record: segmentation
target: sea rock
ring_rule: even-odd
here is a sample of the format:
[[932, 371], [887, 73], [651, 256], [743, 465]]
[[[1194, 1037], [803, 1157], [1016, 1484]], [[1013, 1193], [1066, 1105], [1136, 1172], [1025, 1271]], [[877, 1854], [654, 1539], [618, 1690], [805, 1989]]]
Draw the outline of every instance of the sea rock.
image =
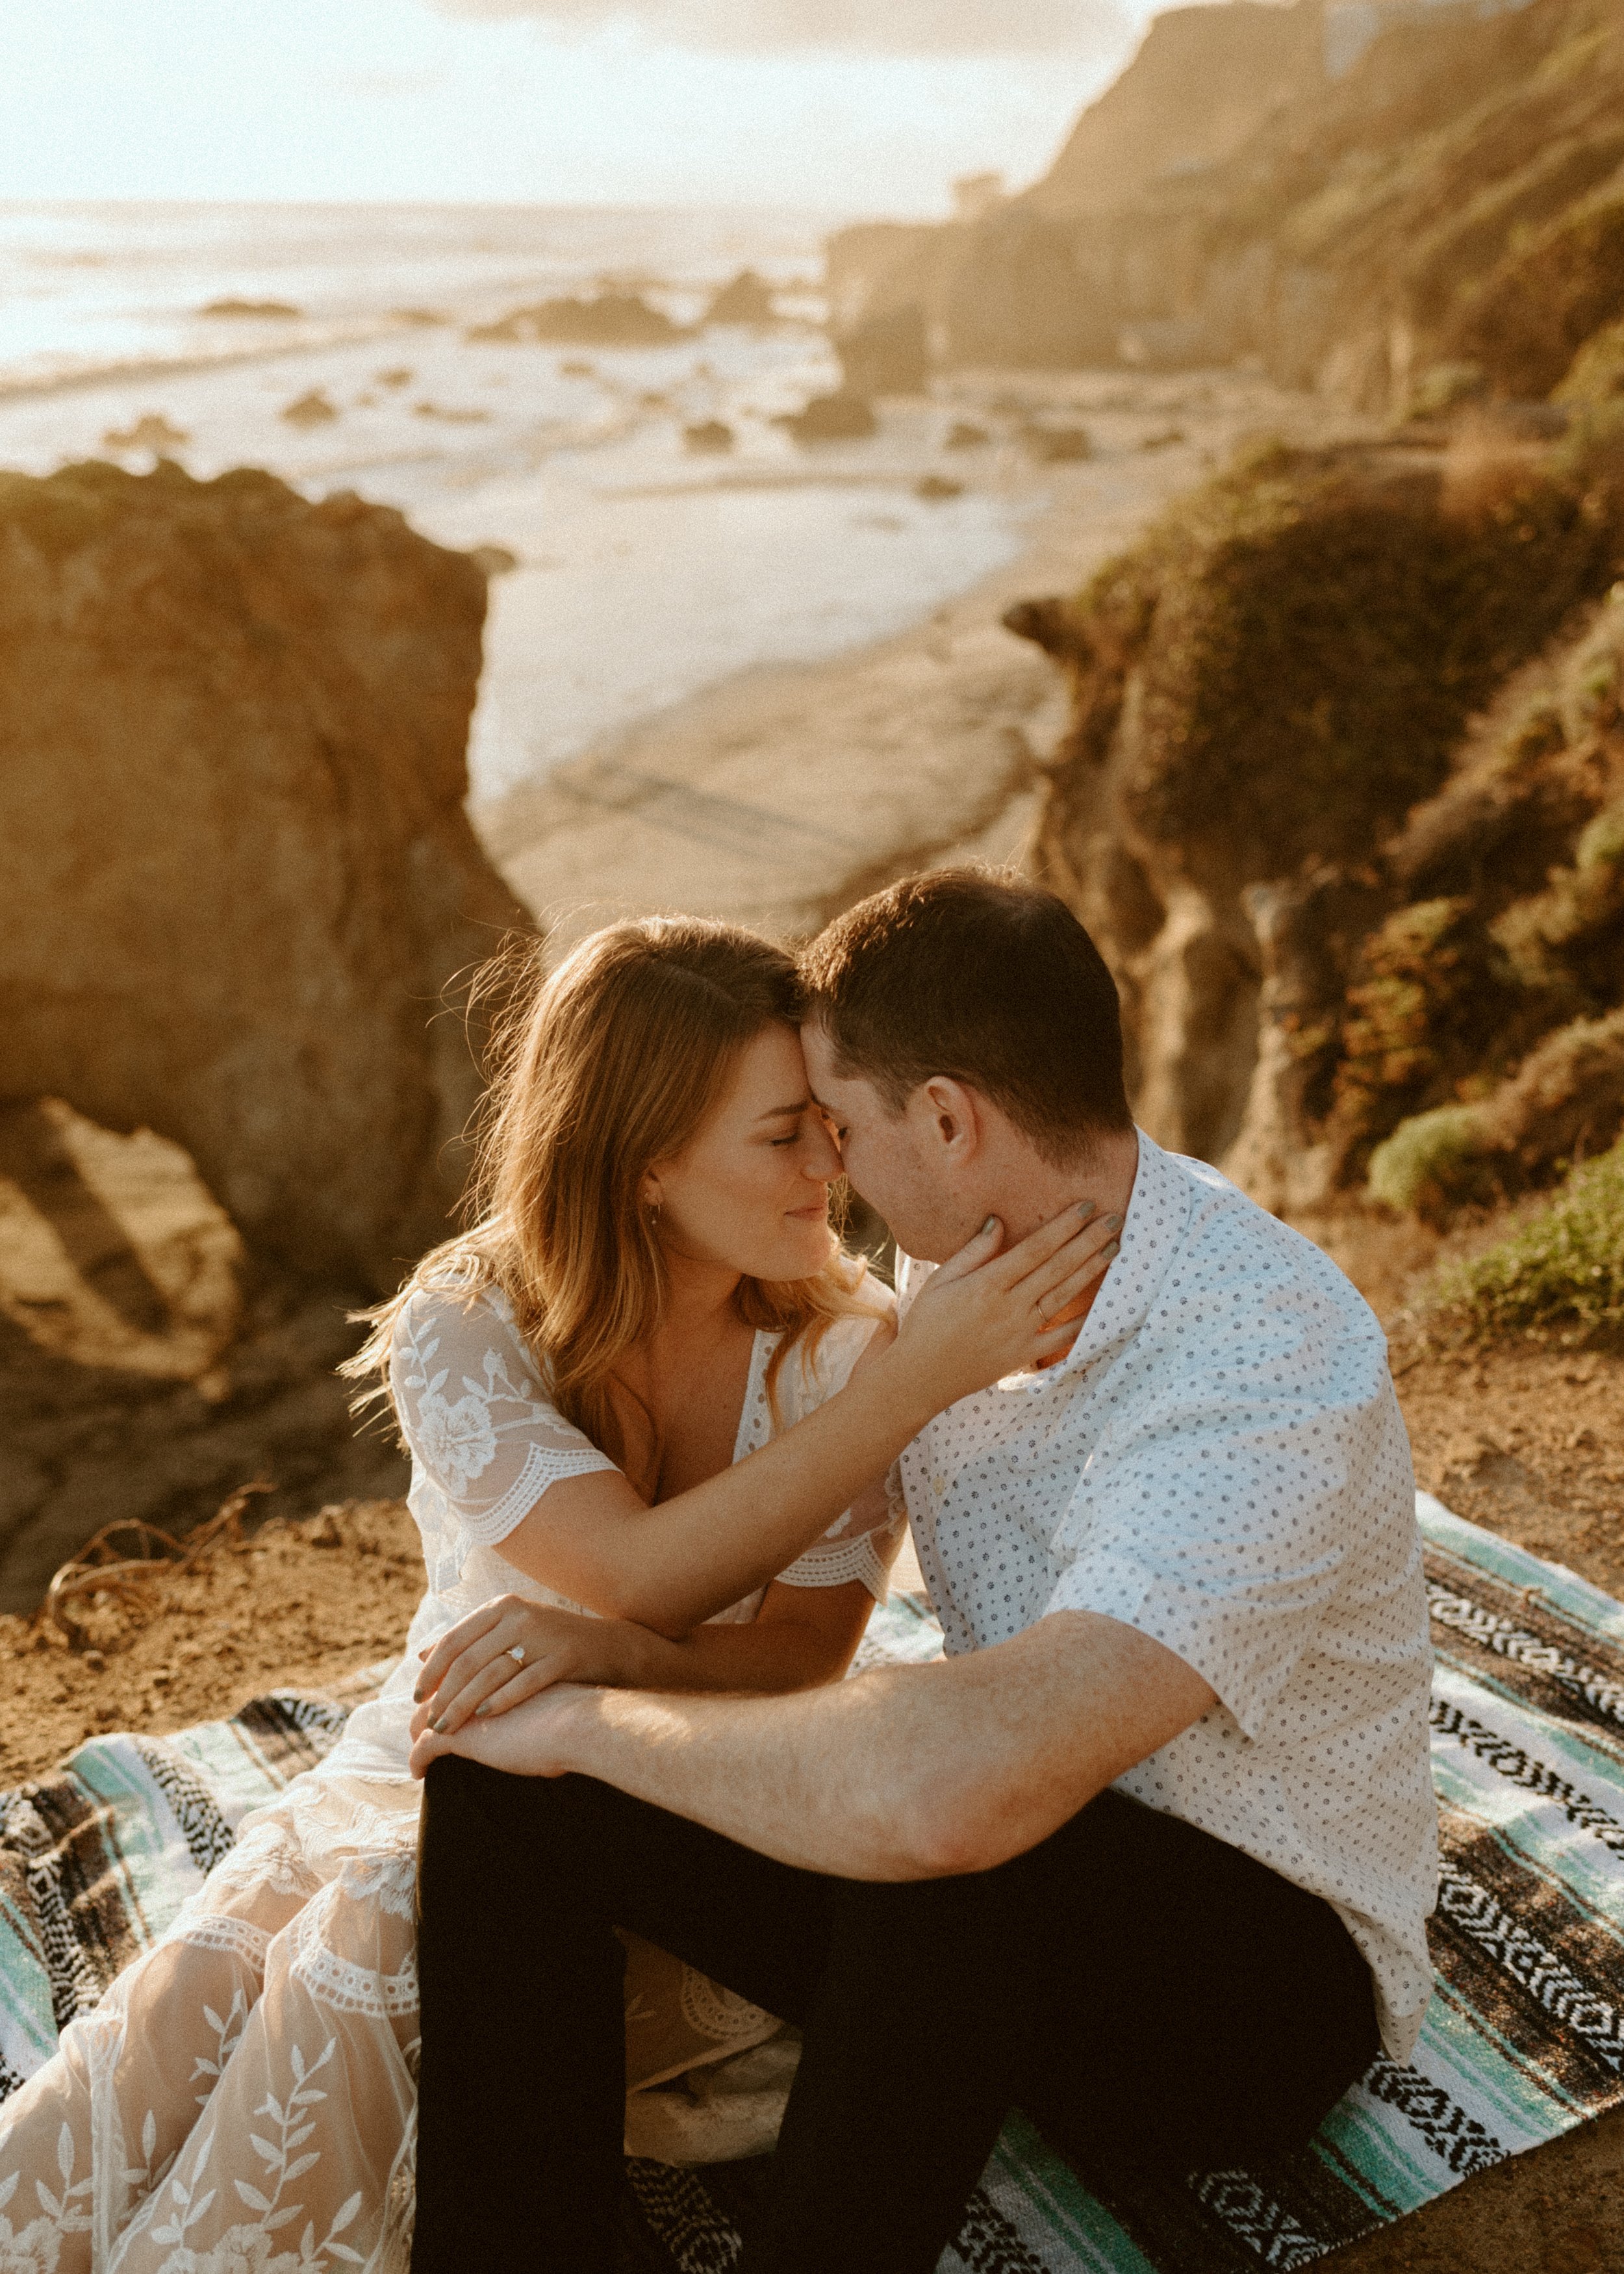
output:
[[1083, 462], [1091, 458], [1093, 452], [1092, 438], [1086, 428], [1068, 424], [1029, 423], [1020, 428], [1019, 440], [1027, 455], [1038, 463]]
[[244, 471], [199, 484], [171, 464], [143, 478], [91, 463], [43, 478], [0, 476], [0, 744], [18, 755], [0, 776], [1, 1097], [57, 1097], [113, 1132], [147, 1127], [183, 1146], [253, 1253], [315, 1277], [384, 1288], [444, 1230], [464, 1173], [459, 1139], [479, 1091], [478, 1071], [460, 1018], [443, 1007], [447, 987], [526, 917], [481, 852], [464, 814], [466, 735], [478, 676], [485, 580], [472, 561], [418, 538], [398, 514], [342, 493], [313, 505], [268, 475]]
[[919, 395], [927, 390], [929, 367], [925, 314], [917, 305], [910, 304], [871, 316], [834, 340], [835, 348], [841, 363], [845, 389], [863, 396]]
[[342, 415], [321, 388], [312, 388], [287, 405], [280, 415], [286, 423], [301, 427], [314, 427], [333, 422]]
[[877, 422], [871, 403], [864, 397], [843, 389], [812, 397], [800, 413], [778, 415], [772, 423], [784, 426], [798, 442], [808, 443], [826, 440], [870, 438], [877, 430]]
[[304, 312], [294, 305], [273, 299], [254, 300], [238, 297], [223, 297], [207, 303], [198, 312], [203, 316], [212, 318], [272, 320], [283, 320], [299, 319]]
[[964, 494], [965, 484], [929, 471], [914, 483], [914, 494], [923, 501], [935, 502], [950, 501]]
[[147, 413], [132, 421], [129, 428], [107, 430], [102, 437], [103, 448], [119, 452], [140, 449], [150, 450], [158, 455], [169, 454], [186, 444], [191, 439], [189, 433], [175, 425], [162, 413]]
[[722, 323], [756, 327], [768, 326], [777, 321], [774, 289], [753, 269], [746, 267], [714, 294], [701, 320], [701, 328]]
[[725, 422], [713, 418], [686, 425], [683, 430], [684, 446], [689, 452], [698, 455], [726, 454], [733, 448], [736, 440], [733, 428]]
[[109, 1522], [184, 1532], [249, 1478], [274, 1482], [279, 1513], [319, 1507], [336, 1490], [392, 1494], [403, 1488], [403, 1461], [387, 1433], [356, 1430], [334, 1365], [356, 1345], [343, 1314], [366, 1293], [364, 1284], [317, 1287], [254, 1263], [183, 1148], [146, 1129], [117, 1135], [49, 1097], [0, 1106], [0, 1611], [33, 1611], [54, 1569]]
[[590, 297], [561, 297], [516, 308], [494, 322], [471, 327], [466, 335], [471, 343], [535, 343], [582, 344], [605, 347], [637, 347], [663, 345], [688, 336], [686, 330], [636, 293], [610, 290]]
[[1245, 145], [1276, 113], [1319, 92], [1323, 83], [1319, 11], [1307, 5], [1280, 7], [1259, 0], [1233, 0], [1219, 11], [1196, 5], [1171, 9], [1153, 19], [1127, 70], [1082, 115], [1050, 169], [1031, 192], [1031, 203], [1049, 214], [1098, 216], [1120, 210], [1167, 180], [1190, 184]]

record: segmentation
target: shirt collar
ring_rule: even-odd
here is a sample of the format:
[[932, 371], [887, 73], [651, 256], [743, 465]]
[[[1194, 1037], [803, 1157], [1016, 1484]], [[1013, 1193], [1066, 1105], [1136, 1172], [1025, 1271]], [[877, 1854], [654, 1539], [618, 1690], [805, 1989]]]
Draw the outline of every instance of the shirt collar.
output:
[[[1087, 1369], [1107, 1351], [1129, 1342], [1144, 1324], [1186, 1233], [1195, 1194], [1182, 1163], [1139, 1129], [1136, 1174], [1119, 1239], [1119, 1251], [1071, 1350], [1053, 1366], [1014, 1380], [1020, 1387], [1039, 1393]], [[904, 1312], [935, 1265], [919, 1262], [898, 1251], [898, 1282]]]
[[1055, 1365], [1030, 1376], [1027, 1386], [1035, 1391], [1082, 1373], [1109, 1350], [1125, 1344], [1142, 1327], [1186, 1232], [1193, 1196], [1178, 1161], [1139, 1129], [1137, 1172], [1119, 1238], [1119, 1253], [1106, 1273], [1102, 1285], [1070, 1351]]

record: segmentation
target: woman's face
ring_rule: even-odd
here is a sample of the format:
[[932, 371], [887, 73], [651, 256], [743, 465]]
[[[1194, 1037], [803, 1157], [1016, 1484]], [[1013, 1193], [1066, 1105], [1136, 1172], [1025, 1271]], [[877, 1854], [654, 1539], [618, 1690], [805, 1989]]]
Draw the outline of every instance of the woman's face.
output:
[[828, 1186], [841, 1171], [839, 1156], [809, 1095], [801, 1043], [795, 1030], [773, 1024], [741, 1049], [730, 1087], [683, 1152], [650, 1171], [644, 1190], [645, 1201], [658, 1203], [660, 1240], [670, 1254], [765, 1280], [791, 1280], [812, 1276], [824, 1265], [834, 1244], [828, 1221]]

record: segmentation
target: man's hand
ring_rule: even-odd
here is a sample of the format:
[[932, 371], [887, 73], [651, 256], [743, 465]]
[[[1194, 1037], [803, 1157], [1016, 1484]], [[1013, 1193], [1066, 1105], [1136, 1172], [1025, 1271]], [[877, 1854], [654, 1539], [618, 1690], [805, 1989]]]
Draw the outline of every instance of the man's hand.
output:
[[454, 1731], [441, 1733], [424, 1725], [425, 1708], [413, 1717], [417, 1735], [409, 1763], [413, 1775], [421, 1779], [433, 1758], [451, 1752], [512, 1774], [558, 1776], [576, 1766], [569, 1742], [572, 1732], [578, 1733], [583, 1718], [582, 1709], [596, 1694], [579, 1686], [559, 1684], [503, 1713], [488, 1718], [470, 1718]]

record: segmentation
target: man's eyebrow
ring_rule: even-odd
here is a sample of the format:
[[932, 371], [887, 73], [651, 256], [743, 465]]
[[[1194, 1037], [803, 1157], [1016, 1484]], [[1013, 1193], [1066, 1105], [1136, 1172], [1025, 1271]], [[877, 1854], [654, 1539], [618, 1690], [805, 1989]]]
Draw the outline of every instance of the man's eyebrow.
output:
[[756, 1118], [759, 1120], [783, 1118], [803, 1113], [812, 1101], [804, 1095], [800, 1100], [794, 1103], [766, 1110]]

